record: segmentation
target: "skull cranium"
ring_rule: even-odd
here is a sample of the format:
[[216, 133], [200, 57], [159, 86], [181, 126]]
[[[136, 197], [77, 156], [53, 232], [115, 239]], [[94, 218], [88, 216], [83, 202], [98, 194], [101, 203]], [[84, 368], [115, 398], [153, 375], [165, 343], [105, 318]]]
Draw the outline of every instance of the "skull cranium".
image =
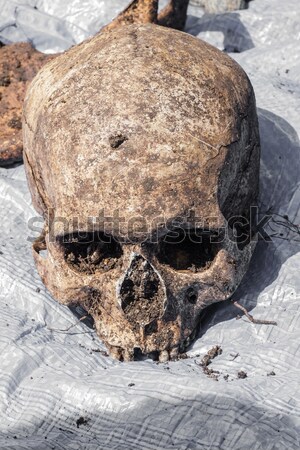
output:
[[[247, 268], [255, 244], [250, 240], [240, 246], [229, 220], [234, 216], [248, 217], [250, 208], [257, 203], [260, 146], [254, 94], [250, 82], [241, 68], [226, 55], [209, 45], [184, 33], [149, 24], [126, 26], [98, 35], [46, 64], [34, 80], [26, 97], [24, 111], [24, 145], [26, 170], [35, 208], [45, 216], [45, 235], [34, 245], [34, 255], [40, 275], [53, 296], [65, 305], [80, 304], [93, 316], [97, 331], [113, 355], [121, 359], [132, 359], [137, 349], [146, 354], [158, 351], [161, 360], [175, 357], [189, 342], [198, 324], [200, 312], [208, 305], [228, 298], [236, 289]], [[39, 253], [43, 246], [49, 251], [46, 259]]]

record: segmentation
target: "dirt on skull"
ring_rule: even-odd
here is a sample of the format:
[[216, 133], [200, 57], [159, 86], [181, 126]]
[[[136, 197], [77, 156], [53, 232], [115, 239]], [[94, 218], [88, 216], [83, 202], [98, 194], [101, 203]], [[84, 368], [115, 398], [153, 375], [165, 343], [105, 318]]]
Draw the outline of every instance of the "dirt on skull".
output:
[[6, 166], [22, 160], [23, 145], [22, 140], [22, 106], [26, 89], [32, 79], [45, 62], [51, 59], [54, 56], [43, 54], [37, 51], [28, 43], [17, 43], [15, 44], [0, 46], [0, 166]]
[[[26, 43], [20, 42], [9, 45], [5, 45], [0, 41], [0, 166], [7, 166], [22, 161], [23, 147], [21, 125], [22, 107], [26, 89], [29, 83], [34, 77], [42, 66], [49, 60], [56, 57], [57, 54], [49, 55], [39, 52], [32, 47], [30, 43]], [[187, 8], [189, 0], [170, 0], [169, 4], [158, 14], [158, 0], [132, 0], [126, 8], [109, 24], [100, 30], [101, 34], [111, 29], [127, 25], [131, 23], [154, 23], [158, 22], [160, 25], [182, 29], [184, 28], [187, 15]]]
[[120, 292], [121, 306], [129, 322], [135, 327], [143, 327], [158, 319], [163, 314], [163, 310], [166, 294], [162, 281], [157, 273], [148, 261], [147, 261], [140, 255], [135, 255], [121, 285]]
[[[48, 252], [47, 259], [34, 250], [36, 264], [44, 282], [53, 296], [67, 306], [77, 301], [83, 305], [93, 304], [92, 313], [98, 335], [103, 339], [112, 355], [120, 359], [133, 359], [137, 347], [144, 354], [159, 352], [159, 361], [165, 361], [183, 352], [194, 336], [201, 312], [210, 304], [228, 299], [235, 291], [246, 271], [255, 246], [255, 239], [240, 247], [229, 219], [243, 214], [257, 204], [259, 172], [260, 146], [254, 93], [250, 81], [240, 66], [228, 56], [202, 41], [184, 33], [151, 24], [125, 26], [102, 33], [59, 56], [42, 68], [28, 91], [24, 108], [24, 134], [25, 164], [34, 206], [46, 219], [48, 208], [52, 209], [54, 218], [66, 218], [72, 239], [62, 245], [59, 239], [50, 240], [49, 223], [45, 227], [45, 240]], [[93, 239], [78, 243], [74, 237], [79, 229], [95, 230], [94, 222], [87, 227], [87, 218], [98, 218], [100, 208], [111, 219], [105, 222], [105, 230], [118, 244], [101, 243]], [[153, 243], [153, 236], [164, 237], [180, 223], [186, 224], [185, 229], [202, 231], [198, 242], [176, 239], [168, 243]], [[52, 236], [64, 236], [65, 224], [53, 219]], [[208, 229], [219, 238], [215, 242]], [[75, 227], [72, 220], [75, 216], [78, 222]], [[131, 226], [137, 217], [137, 227]], [[138, 239], [131, 238], [137, 231]]]
[[60, 240], [60, 244], [64, 253], [65, 261], [81, 273], [94, 273], [99, 270], [102, 271], [108, 271], [115, 267], [116, 264], [122, 253], [122, 250], [120, 246], [112, 237], [97, 232], [95, 233], [87, 233], [83, 235], [82, 233], [75, 233], [65, 236]]

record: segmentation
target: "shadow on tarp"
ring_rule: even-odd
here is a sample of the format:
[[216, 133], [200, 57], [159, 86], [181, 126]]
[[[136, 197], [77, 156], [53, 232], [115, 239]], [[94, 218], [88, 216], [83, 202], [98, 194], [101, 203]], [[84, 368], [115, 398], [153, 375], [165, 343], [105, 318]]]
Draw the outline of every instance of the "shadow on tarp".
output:
[[[0, 445], [2, 450], [48, 450], [52, 449], [75, 450], [130, 450], [247, 450], [268, 448], [274, 450], [298, 450], [299, 439], [294, 420], [286, 413], [281, 411], [276, 414], [263, 403], [255, 405], [255, 400], [247, 392], [243, 395], [226, 384], [227, 396], [201, 390], [201, 379], [190, 379], [188, 375], [170, 390], [170, 385], [161, 378], [156, 389], [144, 396], [143, 385], [134, 385], [123, 404], [113, 406], [109, 399], [109, 392], [103, 402], [103, 407], [92, 406], [88, 411], [85, 405], [85, 416], [80, 416], [78, 403], [74, 408], [58, 409], [55, 413], [55, 421], [52, 414], [46, 414], [44, 408], [39, 412], [37, 407], [30, 410], [30, 422], [28, 419], [25, 427], [18, 424], [5, 435], [0, 436]], [[128, 389], [121, 379], [119, 388], [123, 388], [123, 395]], [[194, 390], [198, 389], [198, 393], [191, 398], [191, 383]], [[186, 383], [186, 388], [181, 384]]]
[[240, 19], [240, 15], [237, 13], [225, 13], [216, 15], [210, 14], [205, 14], [201, 17], [192, 16], [188, 16], [185, 31], [193, 36], [197, 36], [201, 33], [209, 31], [210, 32], [222, 32], [224, 36], [224, 40], [223, 44], [225, 52], [233, 52], [240, 53], [255, 47], [250, 35], [247, 29]]
[[[284, 119], [266, 110], [258, 109], [261, 144], [260, 193], [260, 207], [262, 214], [270, 209], [275, 213], [288, 214], [292, 221], [297, 219], [289, 207], [300, 180], [300, 144], [298, 135], [292, 126]], [[239, 287], [233, 296], [233, 299], [239, 301], [250, 311], [255, 307], [260, 294], [277, 279], [279, 271], [286, 260], [300, 251], [300, 243], [294, 243], [293, 235], [289, 235], [284, 241], [281, 237], [274, 238], [269, 242], [259, 241], [257, 245], [248, 270]], [[198, 338], [204, 335], [207, 330], [218, 323], [230, 320], [243, 313], [233, 306], [230, 300], [227, 301], [210, 306], [203, 313], [201, 320]], [[274, 317], [263, 317], [269, 320], [274, 320]]]

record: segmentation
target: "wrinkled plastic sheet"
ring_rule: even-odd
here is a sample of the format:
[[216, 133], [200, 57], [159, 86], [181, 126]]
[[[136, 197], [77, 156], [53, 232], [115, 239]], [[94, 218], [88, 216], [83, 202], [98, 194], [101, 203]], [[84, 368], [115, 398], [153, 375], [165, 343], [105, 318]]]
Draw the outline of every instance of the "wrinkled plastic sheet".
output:
[[[157, 364], [150, 360], [122, 364], [98, 352], [106, 349], [91, 329], [80, 323], [65, 333], [53, 332], [49, 328], [66, 329], [76, 321], [71, 311], [57, 303], [46, 290], [38, 275], [32, 259], [30, 239], [36, 235], [27, 224], [37, 215], [32, 206], [22, 165], [8, 169], [0, 169], [0, 207], [1, 213], [0, 256], [0, 346], [1, 350], [0, 369], [0, 450], [17, 449], [73, 449], [149, 449], [295, 450], [300, 448], [299, 330], [300, 324], [300, 236], [282, 223], [275, 225], [275, 237], [269, 242], [259, 241], [250, 268], [234, 297], [257, 317], [278, 321], [278, 326], [255, 325], [244, 318], [237, 320], [238, 311], [228, 301], [209, 309], [203, 320], [198, 338], [188, 352], [188, 359], [166, 364]], [[300, 61], [299, 43], [300, 33], [300, 8], [298, 0], [253, 0], [248, 10], [213, 16], [205, 15], [201, 9], [190, 8], [186, 31], [227, 51], [239, 62], [249, 75], [256, 93], [262, 146], [261, 169], [261, 212], [271, 209], [281, 215], [287, 215], [292, 223], [299, 223], [300, 191], [299, 187], [300, 159], [299, 137]], [[61, 51], [93, 34], [122, 9], [127, 1], [75, 0], [64, 2], [57, 0], [0, 0], [0, 39], [6, 42], [29, 40], [40, 50], [50, 52]], [[202, 356], [214, 345], [220, 345], [224, 352], [214, 359], [210, 367], [220, 372], [219, 381], [208, 378], [199, 365]], [[242, 369], [248, 377], [240, 380], [236, 374]]]

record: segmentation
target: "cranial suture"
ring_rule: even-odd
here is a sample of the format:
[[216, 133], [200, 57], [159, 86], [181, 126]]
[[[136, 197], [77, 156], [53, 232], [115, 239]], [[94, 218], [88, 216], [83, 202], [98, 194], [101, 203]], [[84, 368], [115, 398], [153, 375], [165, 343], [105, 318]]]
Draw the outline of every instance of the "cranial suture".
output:
[[[251, 239], [240, 246], [230, 221], [233, 216], [248, 217], [250, 208], [257, 204], [260, 144], [254, 94], [249, 79], [237, 63], [213, 47], [187, 34], [151, 24], [125, 26], [107, 31], [62, 54], [44, 66], [32, 83], [26, 97], [24, 109], [24, 143], [26, 172], [35, 208], [45, 217], [44, 234], [34, 246], [34, 256], [40, 274], [46, 286], [56, 299], [65, 305], [81, 304], [94, 318], [96, 330], [114, 356], [124, 360], [132, 359], [137, 349], [145, 355], [156, 351], [162, 361], [183, 351], [197, 327], [201, 311], [212, 303], [227, 299], [236, 289], [247, 269], [255, 244]], [[119, 211], [122, 221], [107, 221], [104, 229], [86, 218], [97, 217], [102, 208], [109, 218]], [[135, 217], [139, 218], [133, 230], [129, 225]], [[39, 251], [47, 248], [47, 257], [43, 258]], [[162, 219], [157, 227], [157, 217]]]

